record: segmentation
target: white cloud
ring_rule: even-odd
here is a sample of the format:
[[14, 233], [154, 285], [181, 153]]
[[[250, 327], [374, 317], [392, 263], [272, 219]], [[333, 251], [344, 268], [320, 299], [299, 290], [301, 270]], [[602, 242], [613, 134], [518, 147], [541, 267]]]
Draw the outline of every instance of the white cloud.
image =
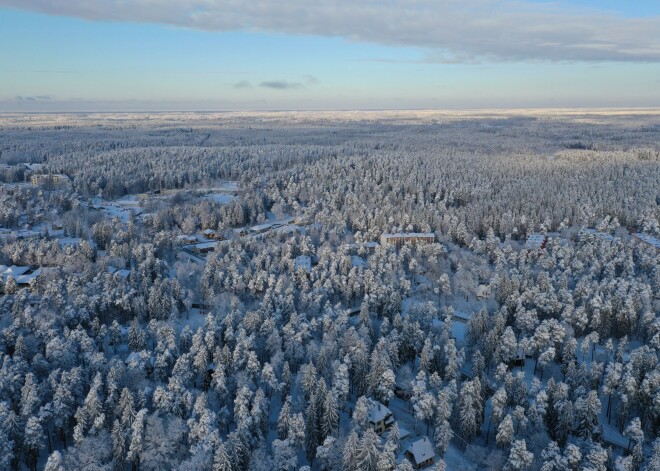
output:
[[414, 46], [428, 50], [428, 60], [436, 62], [513, 61], [539, 60], [556, 61], [645, 61], [660, 62], [660, 17], [630, 18], [594, 9], [579, 9], [563, 3], [537, 3], [521, 0], [502, 1], [492, 0], [338, 0], [122, 0], [0, 0], [1, 5], [56, 15], [74, 16], [92, 20], [102, 20], [158, 23], [212, 31], [254, 31], [344, 38], [348, 40], [395, 46]]

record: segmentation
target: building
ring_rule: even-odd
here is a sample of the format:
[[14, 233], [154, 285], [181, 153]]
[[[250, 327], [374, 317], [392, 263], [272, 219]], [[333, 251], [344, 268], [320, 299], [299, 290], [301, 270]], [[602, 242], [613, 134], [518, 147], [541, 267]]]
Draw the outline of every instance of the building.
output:
[[533, 233], [528, 236], [526, 241], [525, 248], [529, 250], [535, 250], [542, 249], [546, 246], [547, 242], [547, 235], [538, 233]]
[[660, 249], [660, 240], [656, 237], [649, 234], [643, 233], [635, 233], [632, 235], [634, 240], [640, 241], [653, 247], [656, 249]]
[[195, 235], [180, 235], [178, 236], [177, 237], [177, 241], [181, 243], [188, 244], [194, 244], [199, 241]]
[[223, 238], [221, 234], [214, 230], [210, 229], [207, 229], [202, 232], [203, 236], [207, 239], [222, 240]]
[[213, 241], [204, 242], [188, 246], [185, 247], [191, 250], [195, 253], [202, 254], [206, 254], [210, 252], [214, 251], [218, 243], [219, 242]]
[[28, 266], [18, 266], [12, 265], [10, 268], [4, 265], [0, 265], [0, 277], [5, 284], [10, 277], [14, 279], [17, 285], [22, 287], [31, 286], [41, 274], [41, 268], [34, 269]]
[[490, 285], [480, 284], [477, 288], [476, 292], [476, 296], [478, 300], [482, 300], [490, 297], [491, 295], [491, 289]]
[[69, 183], [69, 179], [66, 175], [60, 174], [37, 174], [31, 176], [31, 181], [33, 186], [36, 186], [49, 184], [58, 185], [62, 184]]
[[434, 243], [436, 240], [435, 234], [431, 233], [403, 233], [387, 234], [381, 234], [380, 244], [384, 246], [388, 245], [392, 245], [396, 247], [400, 247], [407, 243], [415, 244], [422, 243]]
[[254, 234], [261, 234], [265, 232], [266, 232], [272, 228], [273, 224], [269, 223], [263, 223], [265, 224], [256, 225], [249, 228], [249, 233]]
[[589, 229], [583, 229], [585, 233], [602, 240], [606, 242], [612, 243], [617, 241], [619, 240], [618, 238], [606, 233], [597, 231], [598, 230], [587, 228]]
[[369, 400], [368, 421], [369, 425], [377, 434], [381, 434], [390, 428], [395, 423], [394, 417], [390, 409], [376, 400], [371, 399]]
[[405, 452], [405, 456], [409, 459], [415, 469], [422, 469], [435, 463], [435, 452], [433, 446], [428, 437], [425, 436], [411, 444]]

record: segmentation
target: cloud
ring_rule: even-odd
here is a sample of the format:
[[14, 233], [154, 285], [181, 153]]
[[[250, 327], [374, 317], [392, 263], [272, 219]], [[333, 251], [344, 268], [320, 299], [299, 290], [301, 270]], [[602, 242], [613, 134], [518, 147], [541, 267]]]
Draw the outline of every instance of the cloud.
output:
[[249, 81], [245, 80], [241, 80], [233, 85], [233, 88], [238, 89], [247, 89], [252, 88], [252, 84]]
[[533, 60], [554, 61], [617, 61], [660, 62], [660, 16], [628, 17], [595, 8], [571, 6], [569, 1], [539, 2], [527, 0], [364, 0], [357, 2], [350, 0], [284, 0], [275, 2], [271, 0], [129, 0], [118, 1], [97, 0], [0, 0], [0, 5], [50, 14], [71, 16], [100, 21], [123, 21], [157, 23], [210, 31], [247, 31], [335, 37], [390, 46], [419, 47], [428, 51], [427, 62], [525, 61]]
[[288, 90], [301, 89], [305, 88], [305, 85], [299, 82], [275, 81], [266, 81], [259, 83], [261, 87], [279, 90]]
[[319, 80], [315, 77], [311, 75], [304, 75], [303, 78], [306, 84], [312, 86], [310, 85], [315, 85], [319, 83]]
[[17, 96], [15, 97], [15, 101], [20, 102], [31, 102], [44, 101], [48, 101], [52, 99], [52, 97], [48, 96], [40, 95], [36, 95], [38, 96]]

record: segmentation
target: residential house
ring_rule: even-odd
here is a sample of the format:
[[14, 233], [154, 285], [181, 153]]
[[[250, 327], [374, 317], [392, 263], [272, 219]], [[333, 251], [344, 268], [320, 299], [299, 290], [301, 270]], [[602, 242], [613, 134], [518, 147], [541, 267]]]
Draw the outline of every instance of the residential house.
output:
[[412, 443], [405, 452], [405, 456], [409, 459], [415, 469], [422, 469], [435, 463], [435, 452], [432, 443], [425, 435], [424, 437]]
[[490, 285], [480, 284], [477, 288], [476, 292], [476, 296], [478, 300], [482, 300], [490, 297], [491, 295], [491, 289]]
[[390, 409], [378, 401], [371, 399], [369, 400], [368, 421], [369, 425], [377, 434], [381, 434], [390, 428], [395, 423], [394, 417]]

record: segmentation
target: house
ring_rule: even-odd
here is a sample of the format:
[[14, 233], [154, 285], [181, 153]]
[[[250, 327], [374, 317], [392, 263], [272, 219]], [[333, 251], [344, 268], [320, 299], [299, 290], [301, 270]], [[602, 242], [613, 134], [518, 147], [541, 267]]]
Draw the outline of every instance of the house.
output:
[[525, 248], [529, 250], [537, 249], [542, 249], [546, 246], [547, 242], [547, 238], [545, 234], [533, 233], [528, 236], [526, 241]]
[[653, 247], [656, 249], [660, 249], [660, 239], [652, 235], [644, 233], [634, 233], [632, 235], [634, 240], [640, 241]]
[[514, 367], [524, 367], [525, 363], [526, 356], [522, 348], [518, 348], [516, 352], [516, 355], [513, 360], [511, 366]]
[[41, 274], [41, 268], [33, 269], [28, 266], [18, 266], [12, 265], [10, 268], [4, 265], [0, 265], [0, 276], [5, 284], [10, 277], [14, 279], [17, 285], [24, 287], [31, 286], [33, 282], [35, 282]]
[[193, 251], [194, 252], [202, 254], [206, 254], [210, 252], [214, 251], [217, 244], [217, 242], [213, 241], [211, 242], [204, 242], [196, 244], [191, 247]]
[[409, 459], [415, 469], [422, 469], [435, 463], [435, 452], [433, 446], [428, 437], [425, 436], [411, 444], [405, 452], [405, 456]]
[[295, 258], [294, 269], [296, 272], [301, 269], [307, 273], [311, 273], [312, 267], [312, 262], [310, 256], [302, 255]]
[[209, 239], [222, 240], [222, 235], [216, 231], [211, 229], [205, 229], [202, 234], [205, 238]]
[[371, 399], [369, 400], [368, 421], [369, 425], [377, 434], [381, 434], [390, 428], [395, 423], [394, 417], [389, 408], [375, 400]]
[[197, 242], [197, 237], [194, 235], [180, 235], [178, 236], [177, 237], [177, 241], [181, 243], [188, 244], [193, 244]]
[[422, 243], [432, 243], [436, 241], [435, 233], [403, 233], [387, 234], [381, 234], [380, 244], [384, 246], [388, 245], [392, 245], [396, 247], [400, 247], [407, 243], [415, 244]]
[[271, 229], [273, 225], [273, 224], [269, 223], [265, 223], [263, 224], [252, 226], [249, 230], [249, 232], [253, 234], [260, 234], [265, 232]]
[[477, 286], [476, 296], [478, 300], [482, 300], [490, 297], [491, 295], [491, 289], [490, 285], [481, 284]]

